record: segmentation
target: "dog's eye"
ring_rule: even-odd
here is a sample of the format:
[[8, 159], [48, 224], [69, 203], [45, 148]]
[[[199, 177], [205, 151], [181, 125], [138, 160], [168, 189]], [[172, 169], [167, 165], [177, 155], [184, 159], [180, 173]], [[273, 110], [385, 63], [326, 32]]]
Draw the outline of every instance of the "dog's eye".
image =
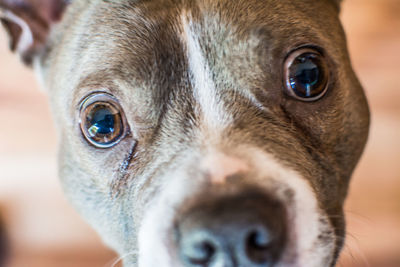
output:
[[117, 144], [126, 134], [126, 122], [124, 114], [121, 107], [116, 99], [112, 95], [105, 93], [96, 93], [89, 96], [82, 102], [80, 112], [80, 127], [83, 134], [87, 141], [93, 145], [100, 148], [109, 148]]
[[313, 49], [308, 48], [304, 48], [295, 51], [287, 58], [284, 66], [285, 86], [288, 94], [297, 99], [304, 101], [313, 101], [322, 97], [325, 93], [328, 87], [329, 72], [325, 58], [320, 53]]

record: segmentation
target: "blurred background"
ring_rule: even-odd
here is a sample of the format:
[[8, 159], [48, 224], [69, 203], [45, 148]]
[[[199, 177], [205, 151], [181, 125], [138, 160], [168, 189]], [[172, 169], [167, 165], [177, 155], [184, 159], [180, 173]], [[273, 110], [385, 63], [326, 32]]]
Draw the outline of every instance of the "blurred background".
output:
[[[4, 215], [12, 245], [11, 259], [7, 267], [87, 267], [112, 266], [116, 258], [114, 254], [103, 246], [99, 238], [80, 218], [64, 199], [57, 177], [56, 158], [56, 138], [46, 97], [40, 90], [32, 72], [24, 67], [8, 50], [5, 32], [0, 30], [0, 211]], [[400, 267], [400, 7], [400, 0], [345, 0], [342, 10], [342, 18], [348, 38], [350, 52], [355, 70], [365, 88], [372, 109], [372, 124], [369, 142], [364, 155], [353, 177], [350, 193], [345, 209], [348, 223], [348, 233], [346, 245], [339, 266], [346, 267]]]

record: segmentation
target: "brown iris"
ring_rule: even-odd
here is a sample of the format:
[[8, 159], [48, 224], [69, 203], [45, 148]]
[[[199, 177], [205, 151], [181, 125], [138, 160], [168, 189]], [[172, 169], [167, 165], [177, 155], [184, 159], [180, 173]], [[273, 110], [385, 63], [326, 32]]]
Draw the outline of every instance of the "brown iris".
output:
[[124, 137], [125, 131], [125, 121], [122, 109], [114, 97], [106, 93], [96, 93], [86, 98], [82, 104], [80, 115], [80, 127], [84, 136], [91, 144], [101, 148], [108, 148], [113, 146], [119, 142]]

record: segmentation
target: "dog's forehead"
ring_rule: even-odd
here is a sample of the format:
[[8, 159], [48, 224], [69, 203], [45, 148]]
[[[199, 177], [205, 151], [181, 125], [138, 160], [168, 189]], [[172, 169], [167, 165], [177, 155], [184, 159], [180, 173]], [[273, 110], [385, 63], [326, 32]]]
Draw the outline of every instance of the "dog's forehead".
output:
[[[332, 39], [341, 39], [336, 7], [328, 0], [319, 0], [273, 1], [269, 0], [259, 1], [252, 0], [246, 1], [238, 1], [220, 0], [216, 1], [206, 0], [187, 1], [183, 0], [154, 0], [150, 1], [104, 1], [92, 5], [91, 20], [85, 26], [85, 34], [100, 36], [113, 40], [120, 45], [115, 47], [120, 53], [129, 52], [123, 55], [125, 61], [128, 55], [142, 57], [146, 55], [151, 56], [167, 56], [154, 53], [141, 53], [148, 49], [163, 52], [168, 49], [176, 53], [182, 41], [185, 42], [181, 35], [187, 23], [191, 25], [204, 46], [211, 45], [218, 49], [226, 49], [222, 52], [230, 52], [227, 46], [248, 44], [255, 40], [250, 37], [255, 37], [267, 47], [279, 47], [293, 45], [293, 43], [317, 42], [317, 45], [330, 46]], [[97, 46], [100, 50], [103, 46]]]
[[[291, 1], [252, 1], [202, 0], [192, 1], [155, 0], [151, 1], [97, 1], [89, 8], [90, 18], [85, 20], [85, 25], [80, 25], [80, 43], [78, 48], [95, 56], [77, 60], [76, 65], [83, 66], [82, 79], [95, 80], [100, 83], [109, 77], [127, 82], [131, 81], [134, 88], [151, 88], [154, 98], [161, 99], [159, 90], [168, 87], [184, 87], [188, 77], [188, 48], [191, 40], [196, 42], [205, 62], [218, 77], [213, 77], [215, 81], [223, 82], [226, 78], [237, 87], [246, 90], [246, 87], [265, 87], [265, 80], [276, 80], [281, 71], [283, 59], [290, 50], [300, 45], [318, 45], [331, 52], [333, 56], [340, 58], [344, 44], [334, 5], [323, 3], [328, 1], [303, 0]], [[138, 94], [136, 98], [145, 97], [148, 101], [149, 95]], [[224, 86], [219, 86], [218, 90], [223, 90]]]

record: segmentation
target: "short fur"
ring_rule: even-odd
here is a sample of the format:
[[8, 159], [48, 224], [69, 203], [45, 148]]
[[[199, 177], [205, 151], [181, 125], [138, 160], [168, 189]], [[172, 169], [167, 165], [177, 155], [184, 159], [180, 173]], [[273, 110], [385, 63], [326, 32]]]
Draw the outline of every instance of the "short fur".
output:
[[[324, 0], [162, 0], [139, 1], [97, 0], [76, 1], [69, 5], [61, 22], [53, 26], [47, 39], [31, 53], [34, 65], [48, 92], [59, 135], [60, 176], [66, 193], [74, 205], [97, 230], [108, 244], [122, 255], [126, 255], [125, 266], [155, 267], [159, 259], [165, 267], [181, 265], [174, 255], [175, 248], [168, 237], [175, 217], [184, 204], [208, 194], [210, 190], [217, 194], [237, 191], [246, 186], [256, 186], [277, 197], [293, 212], [292, 222], [302, 232], [311, 224], [316, 232], [292, 237], [293, 244], [277, 266], [334, 266], [343, 243], [345, 230], [343, 207], [350, 178], [367, 139], [369, 123], [369, 111], [362, 88], [351, 67], [343, 31], [338, 18], [338, 1]], [[120, 101], [130, 125], [131, 134], [111, 149], [98, 149], [88, 144], [81, 134], [77, 115], [80, 103], [91, 92], [99, 90], [113, 94]], [[329, 62], [331, 76], [328, 93], [320, 100], [306, 103], [291, 98], [283, 92], [282, 66], [287, 54], [300, 46], [317, 47]], [[206, 173], [197, 162], [216, 152], [229, 157], [238, 158], [251, 168], [220, 186], [210, 186]], [[203, 90], [209, 90], [216, 101], [211, 113]], [[0, 0], [0, 7], [7, 9], [8, 0]], [[301, 215], [303, 209], [308, 218]]]

